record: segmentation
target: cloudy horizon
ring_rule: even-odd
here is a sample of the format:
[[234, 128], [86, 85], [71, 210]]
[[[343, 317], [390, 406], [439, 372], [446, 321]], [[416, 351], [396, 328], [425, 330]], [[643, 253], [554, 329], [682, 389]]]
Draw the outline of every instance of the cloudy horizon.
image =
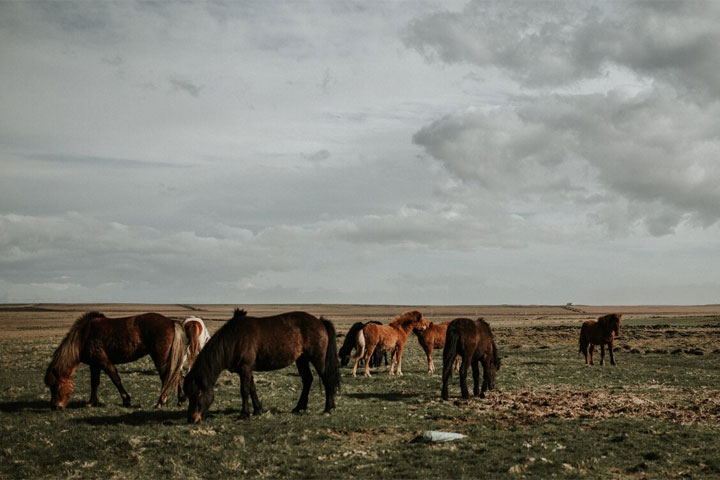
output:
[[720, 304], [720, 50], [720, 5], [715, 2], [418, 2], [222, 2], [174, 3], [1, 1], [0, 14], [0, 302], [491, 304]]

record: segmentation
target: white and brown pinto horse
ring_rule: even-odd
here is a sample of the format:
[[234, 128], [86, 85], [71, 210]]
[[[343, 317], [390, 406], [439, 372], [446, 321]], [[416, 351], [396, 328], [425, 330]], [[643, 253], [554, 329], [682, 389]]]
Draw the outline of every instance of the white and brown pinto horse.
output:
[[187, 340], [187, 348], [183, 359], [183, 363], [187, 370], [189, 371], [196, 359], [201, 349], [203, 348], [210, 338], [209, 332], [201, 318], [193, 316], [186, 319], [182, 322], [182, 326], [185, 332]]
[[413, 329], [423, 329], [427, 326], [420, 311], [409, 311], [398, 316], [387, 326], [368, 323], [358, 332], [356, 354], [352, 375], [356, 376], [357, 368], [360, 360], [364, 355], [365, 365], [364, 376], [370, 376], [370, 360], [377, 347], [391, 352], [391, 361], [389, 369], [390, 376], [394, 374], [395, 364], [397, 364], [397, 374], [402, 377], [402, 353], [409, 334]]

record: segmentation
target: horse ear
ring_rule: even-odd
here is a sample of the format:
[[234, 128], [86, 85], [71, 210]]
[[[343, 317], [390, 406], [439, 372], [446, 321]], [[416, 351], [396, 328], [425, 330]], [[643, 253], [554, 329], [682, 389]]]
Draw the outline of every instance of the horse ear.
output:
[[243, 309], [236, 308], [234, 312], [233, 318], [241, 318], [247, 316], [247, 312]]

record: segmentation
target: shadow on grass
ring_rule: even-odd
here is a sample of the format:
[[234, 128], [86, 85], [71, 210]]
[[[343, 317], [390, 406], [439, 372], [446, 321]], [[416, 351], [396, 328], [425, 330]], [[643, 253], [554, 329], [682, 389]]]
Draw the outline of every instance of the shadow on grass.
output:
[[[27, 400], [23, 401], [4, 402], [0, 403], [0, 412], [10, 413], [15, 412], [31, 411], [36, 412], [47, 412], [51, 411], [49, 400]], [[71, 410], [85, 408], [85, 403], [78, 400], [70, 402], [65, 409]]]
[[347, 393], [342, 396], [359, 399], [368, 399], [373, 398], [382, 400], [387, 401], [404, 401], [411, 398], [419, 397], [423, 394], [419, 393], [408, 393], [386, 392], [364, 392], [360, 393]]
[[132, 425], [136, 426], [152, 424], [166, 424], [185, 423], [187, 416], [187, 409], [179, 410], [151, 410], [135, 411], [124, 414], [105, 416], [96, 416], [83, 418], [73, 419], [73, 423], [78, 423], [92, 425]]

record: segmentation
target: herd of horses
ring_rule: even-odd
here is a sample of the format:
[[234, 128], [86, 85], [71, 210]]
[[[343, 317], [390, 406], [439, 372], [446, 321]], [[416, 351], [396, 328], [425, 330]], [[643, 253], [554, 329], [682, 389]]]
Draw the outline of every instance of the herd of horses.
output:
[[[50, 388], [52, 409], [65, 409], [73, 392], [72, 378], [80, 363], [89, 365], [91, 376], [91, 393], [87, 406], [97, 405], [101, 370], [108, 375], [118, 390], [124, 406], [129, 407], [132, 399], [123, 386], [115, 365], [132, 362], [150, 354], [162, 382], [156, 409], [166, 404], [169, 390], [177, 388], [178, 406], [188, 400], [188, 423], [198, 423], [206, 416], [214, 398], [214, 387], [221, 372], [227, 370], [239, 375], [242, 401], [241, 418], [250, 417], [250, 400], [254, 416], [262, 412], [252, 372], [277, 370], [295, 363], [302, 381], [302, 392], [293, 413], [307, 410], [309, 392], [313, 381], [312, 366], [321, 378], [325, 393], [325, 414], [335, 409], [335, 399], [340, 387], [340, 365], [346, 366], [356, 351], [351, 375], [356, 376], [358, 366], [364, 361], [364, 376], [370, 376], [370, 368], [380, 366], [390, 352], [389, 374], [402, 375], [402, 354], [410, 333], [414, 333], [426, 354], [430, 375], [435, 371], [432, 356], [433, 349], [443, 349], [443, 361], [441, 397], [447, 401], [452, 370], [458, 370], [462, 398], [468, 398], [467, 373], [472, 367], [475, 395], [483, 398], [486, 391], [494, 388], [495, 376], [502, 363], [491, 327], [482, 317], [475, 320], [460, 318], [440, 324], [425, 321], [421, 312], [415, 310], [403, 313], [386, 325], [374, 321], [354, 324], [348, 332], [338, 353], [335, 327], [330, 321], [302, 312], [291, 312], [268, 317], [250, 317], [245, 310], [236, 309], [232, 317], [211, 338], [201, 318], [192, 317], [180, 322], [156, 313], [150, 313], [120, 318], [108, 318], [100, 312], [88, 312], [76, 320], [54, 353], [45, 375], [45, 384]], [[621, 314], [610, 314], [583, 323], [578, 345], [587, 365], [593, 365], [594, 346], [600, 346], [602, 366], [607, 344], [611, 363], [615, 365], [613, 341], [620, 331]], [[480, 383], [480, 364], [484, 370]]]

